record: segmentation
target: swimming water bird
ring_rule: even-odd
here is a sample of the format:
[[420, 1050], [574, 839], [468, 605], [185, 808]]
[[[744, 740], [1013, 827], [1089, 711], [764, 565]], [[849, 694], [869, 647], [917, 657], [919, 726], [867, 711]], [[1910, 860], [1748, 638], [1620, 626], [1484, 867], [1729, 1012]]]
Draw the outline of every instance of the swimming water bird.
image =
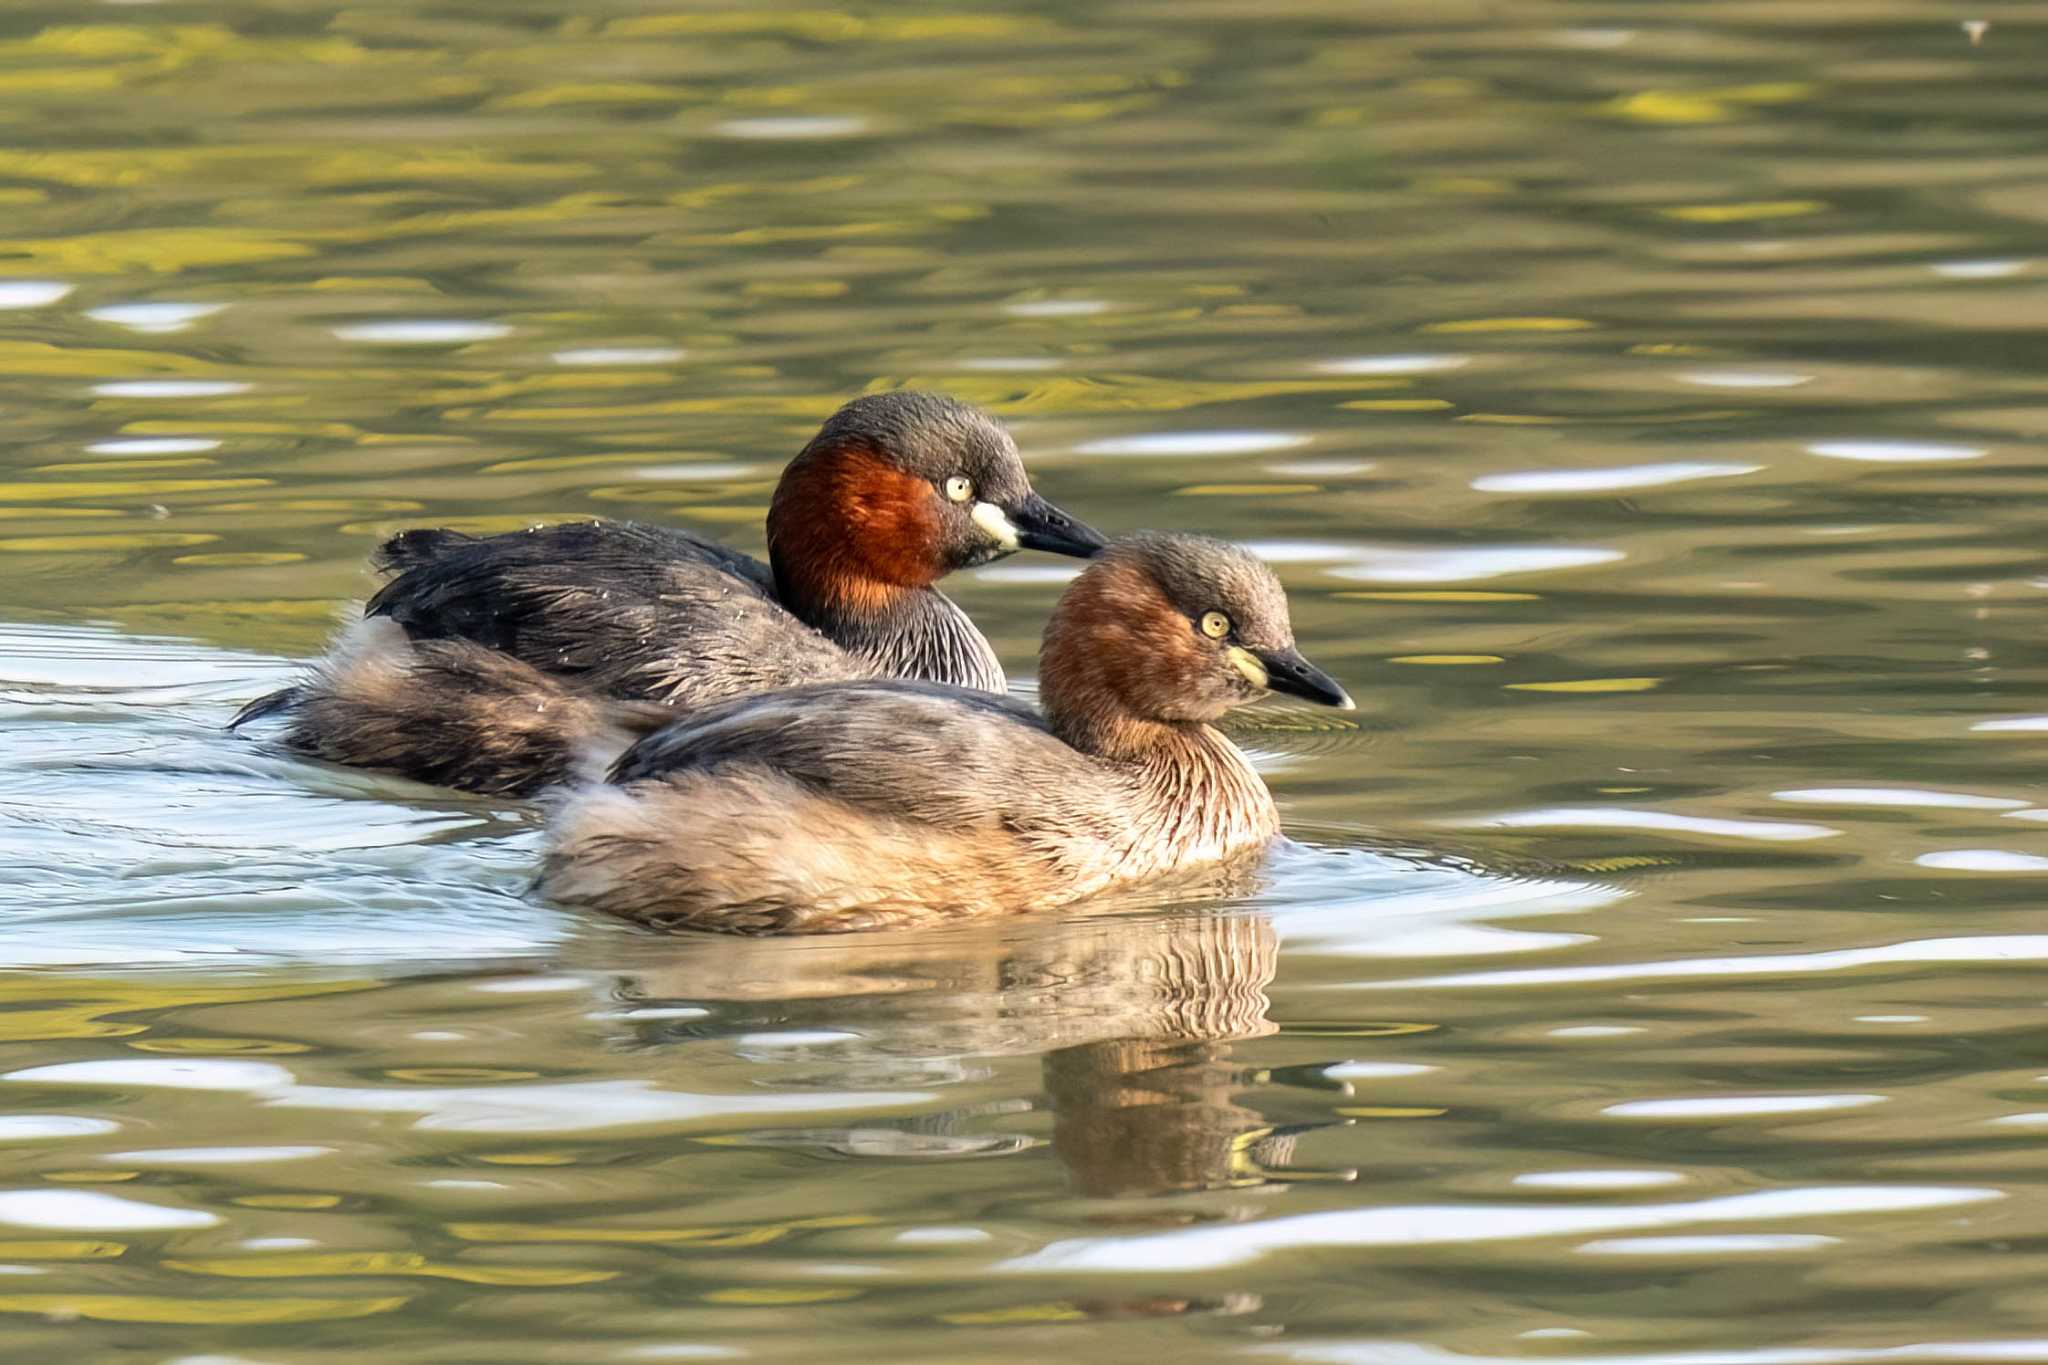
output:
[[1134, 880], [1201, 870], [1264, 847], [1280, 830], [1274, 802], [1247, 758], [1210, 722], [1271, 690], [1350, 710], [1349, 696], [1295, 648], [1285, 595], [1271, 570], [1245, 550], [1202, 537], [1142, 533], [1103, 550], [1060, 599], [1046, 630], [1040, 657], [1042, 717], [1021, 703], [942, 685], [892, 680], [810, 685], [708, 707], [640, 740], [613, 766], [607, 782], [575, 790], [554, 815], [540, 884], [547, 895], [651, 924], [747, 933], [823, 933], [1005, 914], [1074, 900]]
[[1034, 492], [1011, 436], [983, 411], [941, 395], [908, 391], [865, 396], [841, 407], [784, 470], [767, 514], [768, 564], [688, 531], [626, 522], [583, 522], [480, 537], [432, 528], [399, 533], [380, 549], [377, 565], [396, 574], [367, 604], [364, 622], [351, 630], [305, 682], [253, 702], [230, 725], [278, 712], [289, 716], [285, 745], [307, 755], [485, 793], [522, 795], [569, 778], [578, 751], [609, 735], [623, 742], [691, 708], [758, 691], [818, 681], [907, 676], [999, 693], [1006, 683], [994, 650], [963, 611], [934, 587], [943, 576], [1025, 548], [1087, 557], [1104, 539]]

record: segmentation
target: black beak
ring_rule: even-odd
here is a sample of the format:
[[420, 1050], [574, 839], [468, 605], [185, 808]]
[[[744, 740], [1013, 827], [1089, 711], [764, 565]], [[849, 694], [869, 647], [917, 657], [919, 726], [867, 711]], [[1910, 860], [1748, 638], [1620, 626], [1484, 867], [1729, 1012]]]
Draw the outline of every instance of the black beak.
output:
[[1356, 709], [1353, 701], [1335, 680], [1305, 659], [1298, 650], [1291, 647], [1283, 650], [1254, 651], [1254, 655], [1268, 673], [1268, 689], [1347, 711]]
[[1091, 557], [1107, 544], [1106, 537], [1070, 516], [1034, 492], [1005, 512], [1017, 531], [1018, 547], [1081, 558]]

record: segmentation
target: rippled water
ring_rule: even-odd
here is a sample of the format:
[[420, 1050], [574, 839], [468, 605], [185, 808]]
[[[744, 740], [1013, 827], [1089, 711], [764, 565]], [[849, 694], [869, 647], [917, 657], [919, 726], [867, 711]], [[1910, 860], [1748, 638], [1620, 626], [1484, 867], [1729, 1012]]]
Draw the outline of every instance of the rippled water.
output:
[[[2043, 10], [1906, 3], [996, 5], [847, 11], [653, 4], [23, 3], [1, 13], [0, 568], [0, 1352], [190, 1362], [1128, 1359], [1796, 1365], [2048, 1359], [2048, 1160], [2043, 605]], [[1103, 527], [1190, 526], [1254, 543], [1287, 579], [1307, 650], [1363, 699], [1356, 723], [1274, 706], [1242, 724], [1299, 837], [1247, 899], [818, 942], [665, 940], [552, 910], [528, 895], [534, 812], [288, 760], [219, 729], [367, 590], [366, 551], [391, 529], [627, 514], [710, 530], [752, 548], [778, 465], [851, 392], [910, 382], [948, 388], [1005, 416], [1047, 492]], [[957, 591], [1020, 674], [1067, 565], [1030, 558], [966, 576]]]

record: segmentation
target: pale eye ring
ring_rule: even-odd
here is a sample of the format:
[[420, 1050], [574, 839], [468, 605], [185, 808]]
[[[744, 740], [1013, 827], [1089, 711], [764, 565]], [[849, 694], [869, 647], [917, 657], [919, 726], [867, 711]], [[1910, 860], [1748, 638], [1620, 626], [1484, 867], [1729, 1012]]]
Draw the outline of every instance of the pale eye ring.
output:
[[971, 479], [964, 475], [957, 474], [947, 478], [943, 486], [946, 497], [953, 502], [963, 504], [974, 496], [974, 487]]
[[1200, 620], [1200, 628], [1203, 634], [1212, 639], [1222, 639], [1230, 633], [1232, 626], [1230, 619], [1222, 612], [1213, 610], [1205, 613]]

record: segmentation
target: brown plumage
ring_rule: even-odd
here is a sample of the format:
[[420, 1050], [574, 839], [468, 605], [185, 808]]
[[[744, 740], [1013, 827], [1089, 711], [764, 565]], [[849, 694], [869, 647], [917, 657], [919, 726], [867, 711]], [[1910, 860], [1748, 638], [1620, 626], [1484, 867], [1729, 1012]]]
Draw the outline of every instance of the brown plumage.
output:
[[784, 471], [767, 517], [771, 566], [687, 531], [628, 523], [576, 523], [483, 537], [423, 528], [392, 537], [376, 562], [395, 576], [368, 603], [365, 620], [399, 627], [337, 648], [304, 682], [250, 704], [231, 725], [279, 712], [289, 718], [283, 742], [307, 755], [488, 793], [524, 795], [569, 778], [590, 744], [649, 724], [648, 702], [683, 710], [782, 686], [881, 677], [921, 678], [998, 692], [1006, 685], [994, 652], [964, 613], [933, 586], [946, 574], [1028, 547], [1085, 557], [1103, 540], [1034, 493], [1011, 438], [983, 412], [939, 395], [903, 392], [859, 398], [836, 413]]
[[1208, 722], [1273, 688], [1348, 709], [1349, 698], [1295, 650], [1284, 593], [1269, 569], [1243, 550], [1199, 537], [1140, 534], [1103, 551], [1059, 601], [1041, 648], [1042, 718], [1017, 703], [935, 684], [875, 681], [793, 688], [704, 709], [636, 743], [613, 768], [609, 782], [577, 791], [556, 814], [542, 878], [549, 895], [652, 923], [751, 933], [831, 932], [1010, 913], [1074, 900], [1129, 881], [1198, 873], [1263, 848], [1280, 827], [1269, 792], [1244, 756]]

